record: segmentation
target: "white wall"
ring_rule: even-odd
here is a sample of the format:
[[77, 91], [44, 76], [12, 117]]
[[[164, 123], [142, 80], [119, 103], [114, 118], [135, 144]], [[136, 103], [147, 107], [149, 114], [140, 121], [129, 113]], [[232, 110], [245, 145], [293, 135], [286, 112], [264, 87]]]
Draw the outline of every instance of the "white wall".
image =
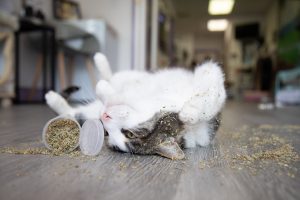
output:
[[150, 58], [150, 70], [156, 70], [158, 67], [158, 58], [157, 60], [158, 54], [158, 24], [159, 6], [159, 0], [152, 0], [152, 4], [151, 23], [152, 32], [151, 37], [150, 52], [149, 52], [151, 57]]
[[[209, 35], [195, 35], [191, 33], [182, 33], [176, 35], [175, 40], [176, 45], [177, 49], [177, 56], [179, 59], [179, 63], [177, 64], [184, 66], [189, 66], [195, 57], [197, 60], [197, 51], [199, 50], [203, 50], [216, 52], [221, 56], [220, 60], [216, 60], [223, 63], [222, 56], [224, 45], [224, 41], [223, 34], [218, 34], [212, 33]], [[185, 62], [183, 62], [182, 57], [182, 51], [185, 50], [188, 54], [188, 56]]]
[[204, 52], [210, 52], [210, 55], [212, 59], [218, 62], [223, 63], [223, 56], [224, 44], [224, 40], [223, 33], [212, 33], [208, 35], [196, 35], [195, 38], [195, 47], [196, 53], [195, 55], [197, 59], [197, 62], [202, 62], [204, 57], [206, 53]]
[[134, 0], [134, 17], [133, 24], [134, 22], [133, 29], [133, 35], [134, 33], [133, 42], [133, 68], [137, 70], [141, 70], [145, 69], [146, 61], [146, 33], [146, 29], [147, 25], [146, 18], [147, 0]]
[[118, 59], [118, 69], [132, 69], [132, 0], [78, 0], [81, 6], [83, 18], [101, 18], [105, 20], [112, 28], [116, 30], [118, 37], [119, 46]]
[[[193, 34], [189, 33], [190, 34], [184, 34], [178, 35], [175, 37], [175, 41], [177, 49], [177, 57], [179, 60], [179, 61], [178, 65], [183, 66], [189, 66], [194, 56], [195, 44], [195, 39]], [[186, 60], [187, 61], [183, 61], [182, 56], [182, 52], [185, 51], [189, 54]]]
[[223, 49], [223, 44], [224, 40], [223, 35], [214, 35], [214, 33], [210, 34], [212, 35], [203, 36], [199, 35], [195, 37], [196, 44], [195, 45], [196, 48], [205, 49], [214, 49], [220, 51], [224, 50]]
[[234, 34], [234, 25], [233, 23], [229, 23], [229, 25], [225, 32], [224, 36], [225, 44], [224, 52], [225, 54], [225, 61], [226, 79], [229, 81], [234, 83], [236, 81], [237, 77], [235, 71], [236, 73], [237, 68], [241, 67], [242, 65], [242, 50], [241, 43], [236, 40]]

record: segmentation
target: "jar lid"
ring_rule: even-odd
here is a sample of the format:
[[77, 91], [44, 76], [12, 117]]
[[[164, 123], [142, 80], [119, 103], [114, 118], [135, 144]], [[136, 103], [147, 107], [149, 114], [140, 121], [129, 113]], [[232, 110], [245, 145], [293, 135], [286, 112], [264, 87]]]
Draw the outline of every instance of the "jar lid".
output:
[[82, 126], [79, 140], [81, 152], [86, 155], [93, 156], [95, 156], [100, 153], [101, 149], [103, 145], [104, 137], [104, 129], [102, 124], [99, 120], [95, 119], [91, 119], [93, 120], [86, 120]]

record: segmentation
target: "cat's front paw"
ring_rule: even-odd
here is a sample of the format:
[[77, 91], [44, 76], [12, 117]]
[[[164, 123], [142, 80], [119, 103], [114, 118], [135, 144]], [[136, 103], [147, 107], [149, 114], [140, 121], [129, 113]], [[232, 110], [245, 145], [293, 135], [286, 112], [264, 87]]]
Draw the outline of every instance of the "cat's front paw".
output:
[[45, 98], [46, 102], [50, 108], [51, 108], [58, 114], [63, 114], [70, 113], [71, 109], [65, 99], [59, 94], [53, 91], [50, 91], [45, 94]]
[[179, 115], [180, 120], [185, 123], [190, 124], [194, 124], [198, 122], [199, 120], [198, 110], [197, 107], [192, 106], [188, 105], [184, 105], [184, 106], [180, 112]]
[[52, 91], [50, 91], [45, 94], [45, 98], [46, 102], [50, 107], [54, 107], [59, 104], [63, 101], [64, 101], [63, 97], [57, 93], [51, 90]]
[[101, 101], [106, 102], [110, 100], [111, 98], [115, 96], [115, 92], [111, 85], [110, 84], [110, 83], [105, 80], [101, 80], [97, 83], [96, 88], [96, 94]]

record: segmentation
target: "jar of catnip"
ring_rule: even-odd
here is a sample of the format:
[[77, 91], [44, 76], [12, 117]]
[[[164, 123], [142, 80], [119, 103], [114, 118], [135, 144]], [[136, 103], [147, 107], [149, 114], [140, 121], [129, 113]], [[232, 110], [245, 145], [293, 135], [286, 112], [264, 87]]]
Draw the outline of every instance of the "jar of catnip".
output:
[[75, 150], [80, 145], [81, 152], [86, 155], [94, 156], [98, 155], [101, 150], [103, 144], [104, 138], [104, 129], [102, 123], [98, 120], [86, 120], [81, 128], [80, 124], [73, 117], [67, 115], [56, 117], [48, 121], [44, 127], [43, 132], [43, 142], [47, 148], [57, 155], [64, 153], [69, 153]]

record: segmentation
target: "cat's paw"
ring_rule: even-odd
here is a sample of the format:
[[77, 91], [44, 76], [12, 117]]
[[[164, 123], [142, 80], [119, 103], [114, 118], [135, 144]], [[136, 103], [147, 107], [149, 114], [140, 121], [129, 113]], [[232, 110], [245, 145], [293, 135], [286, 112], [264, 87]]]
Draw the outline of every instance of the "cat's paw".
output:
[[102, 79], [109, 80], [112, 76], [112, 74], [110, 66], [108, 61], [105, 55], [102, 54], [98, 52], [98, 53], [95, 54], [94, 59], [96, 66], [100, 73]]
[[111, 85], [110, 84], [110, 83], [104, 80], [101, 80], [97, 83], [96, 88], [96, 94], [101, 101], [106, 102], [110, 100], [114, 95], [115, 97], [115, 92]]
[[197, 135], [196, 142], [199, 146], [204, 147], [208, 146], [209, 145], [211, 141], [209, 135], [206, 133], [202, 134]]
[[184, 147], [187, 148], [195, 148], [196, 146], [196, 142], [195, 135], [193, 132], [192, 134], [188, 133], [189, 134], [185, 134], [183, 138], [184, 138]]
[[59, 94], [53, 91], [50, 91], [45, 94], [45, 99], [48, 106], [53, 109], [56, 113], [61, 114], [69, 113], [71, 109], [70, 107], [64, 98]]
[[195, 107], [191, 105], [185, 104], [179, 114], [179, 117], [182, 122], [189, 124], [194, 124], [198, 122], [199, 120], [198, 110], [197, 107]]
[[99, 52], [94, 55], [94, 60], [97, 66], [101, 66], [109, 64], [108, 63], [108, 61], [105, 55]]
[[55, 107], [56, 105], [61, 104], [62, 101], [64, 101], [63, 97], [57, 93], [53, 91], [50, 91], [46, 93], [45, 96], [46, 103], [51, 107]]

